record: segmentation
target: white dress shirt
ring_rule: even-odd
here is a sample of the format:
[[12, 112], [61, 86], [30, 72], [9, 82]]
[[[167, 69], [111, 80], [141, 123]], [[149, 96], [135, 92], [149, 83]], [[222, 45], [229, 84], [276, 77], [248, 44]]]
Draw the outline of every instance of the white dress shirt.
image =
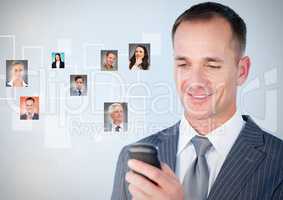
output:
[[134, 65], [133, 66], [131, 69], [131, 71], [137, 71], [142, 70], [142, 67], [139, 65], [140, 66]]
[[115, 128], [118, 126], [120, 127], [119, 130], [120, 131], [116, 131], [119, 132], [123, 132], [123, 123], [119, 124], [119, 125], [117, 125], [113, 123], [112, 124], [112, 132], [116, 132]]
[[[11, 87], [14, 87], [13, 80], [12, 80], [8, 82], [7, 85]], [[27, 87], [28, 86], [23, 80], [22, 83], [23, 87]]]
[[[209, 133], [206, 136], [213, 146], [209, 150], [206, 154], [206, 158], [208, 166], [209, 172], [209, 181], [208, 194], [216, 178], [228, 154], [239, 135], [240, 132], [244, 124], [244, 122], [238, 110], [230, 119], [221, 126]], [[176, 168], [176, 174], [179, 178], [180, 182], [182, 183], [188, 168], [192, 168], [191, 167], [196, 157], [195, 149], [191, 141], [191, 140], [195, 135], [199, 135], [196, 130], [192, 128], [188, 121], [186, 120], [185, 116], [183, 116], [180, 123], [179, 132], [179, 136], [177, 153]]]
[[60, 68], [60, 61], [56, 61], [56, 68]]

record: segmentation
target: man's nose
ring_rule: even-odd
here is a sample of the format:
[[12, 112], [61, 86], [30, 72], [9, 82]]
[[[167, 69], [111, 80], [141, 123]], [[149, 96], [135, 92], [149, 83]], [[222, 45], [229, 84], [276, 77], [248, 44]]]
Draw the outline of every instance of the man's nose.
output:
[[189, 78], [191, 83], [194, 84], [201, 85], [205, 84], [206, 81], [202, 70], [201, 67], [192, 67], [191, 74], [190, 72]]

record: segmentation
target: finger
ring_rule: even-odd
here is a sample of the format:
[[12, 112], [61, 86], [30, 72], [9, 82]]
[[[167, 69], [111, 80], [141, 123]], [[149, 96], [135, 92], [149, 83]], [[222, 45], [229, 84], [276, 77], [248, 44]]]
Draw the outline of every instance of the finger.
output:
[[158, 187], [158, 186], [155, 185], [150, 181], [144, 177], [132, 171], [129, 171], [126, 175], [126, 180], [128, 183], [133, 185], [138, 188], [146, 194], [150, 196], [154, 195], [154, 194], [159, 192], [160, 191]]
[[159, 169], [153, 166], [138, 160], [132, 159], [128, 161], [128, 163], [129, 167], [134, 171], [135, 171], [147, 177], [158, 184], [160, 186], [164, 188], [169, 187], [170, 187], [170, 180], [168, 180], [169, 178], [173, 179]]
[[134, 185], [132, 184], [130, 184], [128, 188], [129, 191], [132, 196], [133, 200], [145, 200], [150, 199], [148, 195], [144, 193], [144, 192]]
[[163, 163], [161, 163], [161, 167], [162, 171], [168, 175], [168, 176], [176, 178], [176, 175], [175, 174], [167, 164]]

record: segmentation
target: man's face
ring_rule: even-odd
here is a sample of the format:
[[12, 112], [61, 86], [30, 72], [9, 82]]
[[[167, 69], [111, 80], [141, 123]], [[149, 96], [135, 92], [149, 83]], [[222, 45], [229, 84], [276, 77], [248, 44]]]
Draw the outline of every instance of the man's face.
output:
[[113, 123], [122, 123], [123, 121], [123, 110], [122, 106], [115, 106], [113, 112], [112, 111], [111, 116]]
[[107, 55], [109, 56], [106, 57], [106, 64], [109, 66], [113, 66], [114, 62], [115, 64], [116, 59], [116, 55], [115, 55], [111, 53]]
[[237, 86], [243, 82], [239, 80], [238, 53], [235, 46], [236, 42], [233, 37], [231, 29], [227, 21], [221, 18], [215, 18], [208, 21], [190, 21], [182, 22], [175, 33], [174, 42], [174, 49], [175, 63], [174, 72], [177, 90], [185, 109], [185, 114], [191, 118], [201, 120], [210, 118], [215, 116], [224, 117], [234, 112], [236, 108], [236, 96]]
[[83, 87], [84, 83], [83, 79], [80, 78], [75, 81], [76, 87], [77, 89], [81, 90]]
[[25, 103], [25, 107], [27, 112], [29, 113], [33, 113], [34, 111], [34, 102], [31, 100], [27, 100]]

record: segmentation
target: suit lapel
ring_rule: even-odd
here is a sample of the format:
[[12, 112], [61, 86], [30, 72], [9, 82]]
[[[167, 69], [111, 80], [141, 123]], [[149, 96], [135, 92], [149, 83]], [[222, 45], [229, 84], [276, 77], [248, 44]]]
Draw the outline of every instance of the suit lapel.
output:
[[159, 150], [159, 157], [161, 161], [162, 162], [166, 163], [173, 171], [175, 171], [176, 161], [176, 157], [178, 141], [179, 133], [179, 127], [180, 121], [173, 126], [166, 130], [160, 134], [159, 133], [157, 145]]
[[243, 116], [244, 120], [246, 121], [245, 125], [227, 157], [222, 167], [208, 196], [208, 200], [233, 200], [239, 193], [241, 189], [260, 165], [265, 157], [265, 154], [257, 149], [255, 148], [263, 145], [263, 136], [261, 131], [259, 127], [247, 116]]

